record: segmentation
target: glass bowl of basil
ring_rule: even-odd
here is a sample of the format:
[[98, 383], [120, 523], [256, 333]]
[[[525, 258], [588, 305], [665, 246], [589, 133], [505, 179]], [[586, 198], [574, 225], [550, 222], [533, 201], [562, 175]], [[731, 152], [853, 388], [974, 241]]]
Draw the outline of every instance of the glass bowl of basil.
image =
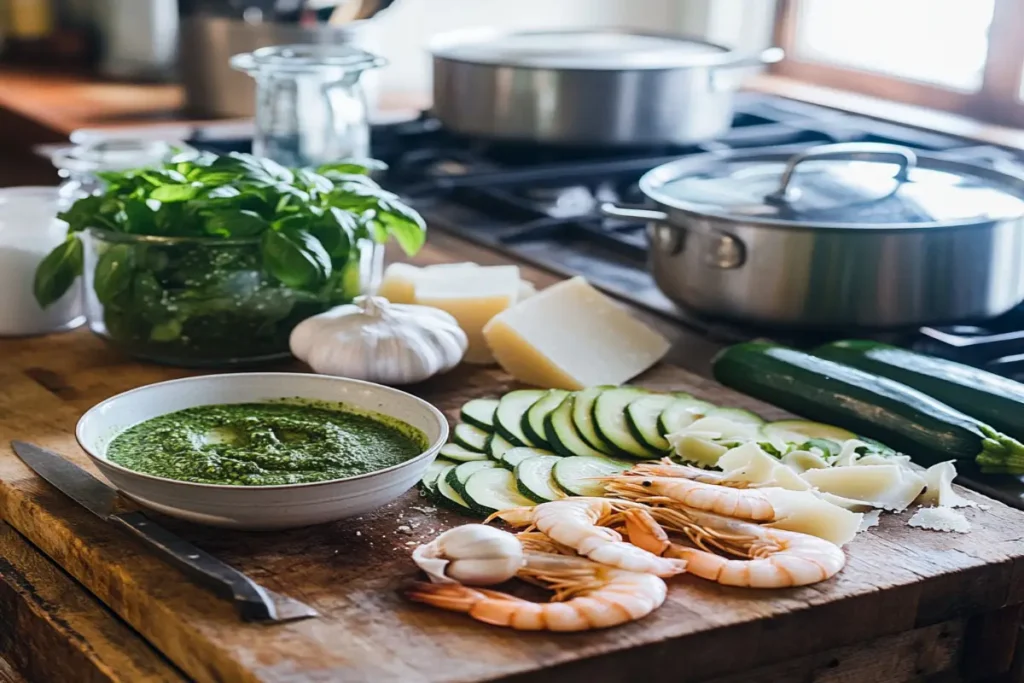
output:
[[101, 192], [79, 199], [59, 216], [68, 224], [68, 238], [42, 261], [35, 275], [35, 296], [44, 307], [58, 300], [80, 275], [85, 277], [85, 311], [92, 331], [134, 356], [171, 365], [203, 367], [249, 364], [287, 357], [290, 331], [303, 319], [353, 299], [363, 290], [380, 245], [393, 238], [410, 256], [423, 245], [426, 227], [418, 214], [369, 177], [383, 165], [371, 160], [344, 161], [312, 169], [289, 169], [266, 159], [235, 153], [223, 156], [191, 153], [156, 167], [98, 174], [105, 185]]

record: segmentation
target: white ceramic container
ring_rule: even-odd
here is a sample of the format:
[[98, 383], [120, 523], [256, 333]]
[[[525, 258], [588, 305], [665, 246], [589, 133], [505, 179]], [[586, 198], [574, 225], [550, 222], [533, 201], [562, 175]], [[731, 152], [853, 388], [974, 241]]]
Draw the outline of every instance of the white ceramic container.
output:
[[[417, 483], [448, 437], [448, 423], [440, 411], [424, 400], [395, 389], [363, 381], [319, 375], [292, 373], [246, 373], [202, 376], [147, 385], [109, 398], [87, 411], [77, 424], [76, 435], [80, 444], [101, 471], [124, 495], [153, 510], [200, 524], [241, 529], [279, 529], [305, 526], [361, 515], [394, 500]], [[348, 404], [354, 408], [378, 412], [408, 423], [425, 434], [430, 446], [421, 454], [396, 466], [345, 479], [302, 484], [266, 486], [233, 486], [184, 482], [137, 472], [107, 460], [106, 449], [113, 438], [135, 424], [164, 414], [201, 405], [254, 402], [295, 397]]]

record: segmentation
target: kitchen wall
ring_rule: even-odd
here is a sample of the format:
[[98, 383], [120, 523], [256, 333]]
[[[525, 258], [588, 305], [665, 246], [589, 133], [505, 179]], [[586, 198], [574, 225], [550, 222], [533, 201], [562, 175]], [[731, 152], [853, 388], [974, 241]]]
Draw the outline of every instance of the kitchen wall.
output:
[[376, 50], [390, 60], [391, 65], [380, 74], [382, 91], [419, 92], [430, 88], [430, 63], [424, 48], [430, 37], [442, 31], [475, 26], [496, 26], [508, 29], [596, 26], [618, 26], [650, 31], [672, 32], [705, 37], [710, 40], [752, 49], [768, 44], [775, 0], [397, 0], [393, 6], [374, 20], [372, 30]]

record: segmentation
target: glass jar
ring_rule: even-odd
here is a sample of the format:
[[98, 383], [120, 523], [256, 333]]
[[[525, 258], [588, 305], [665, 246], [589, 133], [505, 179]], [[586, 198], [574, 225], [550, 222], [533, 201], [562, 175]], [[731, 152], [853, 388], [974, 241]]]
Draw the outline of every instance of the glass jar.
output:
[[368, 109], [360, 78], [364, 71], [386, 64], [384, 59], [349, 45], [312, 44], [268, 47], [233, 56], [231, 66], [255, 78], [257, 96], [253, 153], [293, 167], [318, 165], [351, 157], [364, 158], [369, 156], [369, 134]]
[[204, 367], [243, 365], [289, 357], [289, 334], [301, 320], [352, 300], [367, 285], [378, 251], [369, 240], [361, 241], [349, 262], [316, 291], [293, 289], [275, 280], [264, 271], [259, 239], [188, 238], [145, 236], [90, 229], [84, 232], [85, 311], [90, 329], [125, 352], [144, 359], [177, 366]]

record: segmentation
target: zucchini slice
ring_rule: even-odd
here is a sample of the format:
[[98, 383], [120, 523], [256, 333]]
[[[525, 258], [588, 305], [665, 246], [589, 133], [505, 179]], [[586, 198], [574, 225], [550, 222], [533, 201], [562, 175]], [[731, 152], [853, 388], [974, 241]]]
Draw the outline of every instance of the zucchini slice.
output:
[[456, 464], [451, 461], [443, 458], [436, 458], [428, 466], [420, 481], [420, 487], [422, 491], [427, 494], [435, 494], [437, 489], [437, 480], [441, 472], [451, 465]]
[[460, 416], [462, 421], [486, 431], [493, 431], [493, 419], [495, 411], [498, 405], [498, 399], [486, 399], [483, 398], [470, 400], [460, 408]]
[[664, 410], [677, 399], [669, 395], [655, 394], [633, 400], [626, 408], [626, 416], [628, 425], [634, 437], [653, 454], [661, 455], [670, 450], [671, 445], [658, 429], [658, 419]]
[[451, 469], [446, 470], [446, 482], [465, 499], [465, 492], [464, 485], [471, 475], [480, 470], [497, 467], [499, 463], [489, 460], [462, 463]]
[[453, 443], [448, 443], [440, 448], [439, 455], [451, 461], [463, 462], [487, 460], [487, 454], [467, 449], [459, 444]]
[[497, 433], [493, 433], [488, 439], [487, 446], [487, 452], [491, 459], [500, 462], [503, 460], [503, 454], [514, 446]]
[[766, 421], [758, 415], [748, 410], [737, 408], [715, 408], [707, 413], [706, 417], [724, 417], [736, 423], [742, 424], [763, 425]]
[[674, 401], [668, 405], [658, 418], [658, 429], [663, 436], [674, 433], [688, 426], [695, 420], [705, 416], [712, 410], [716, 409], [715, 405], [695, 398], [687, 394], [677, 393], [674, 397]]
[[[586, 389], [575, 394], [575, 399], [572, 412], [572, 418], [579, 436], [595, 451], [601, 454], [605, 454], [608, 448], [598, 434], [593, 423], [593, 405], [597, 398], [605, 391], [617, 388], [610, 385], [603, 385]], [[577, 453], [582, 456], [586, 453]]]
[[460, 512], [467, 513], [472, 511], [466, 500], [448, 483], [447, 475], [457, 466], [453, 464], [442, 470], [436, 481], [437, 487], [437, 498], [438, 502], [450, 508]]
[[529, 458], [543, 456], [560, 457], [555, 455], [549, 451], [545, 450], [527, 447], [514, 447], [504, 452], [500, 463], [508, 469], [512, 470], [521, 462]]
[[491, 469], [483, 469], [472, 474], [464, 484], [465, 500], [473, 510], [482, 514], [490, 514], [497, 511], [518, 507], [533, 506], [535, 502], [519, 494], [514, 473], [501, 467]]
[[626, 408], [633, 401], [648, 395], [647, 391], [635, 388], [620, 388], [603, 391], [593, 403], [593, 423], [598, 436], [617, 455], [624, 455], [628, 457], [648, 459], [657, 456], [636, 439], [631, 432], [626, 417]]
[[548, 442], [556, 453], [563, 456], [584, 456], [605, 457], [605, 453], [590, 446], [579, 433], [573, 416], [575, 400], [579, 397], [570, 394], [563, 400], [562, 404], [545, 418], [545, 432]]
[[480, 453], [485, 453], [486, 442], [489, 436], [488, 432], [467, 423], [460, 423], [454, 428], [452, 436], [452, 441], [466, 449]]
[[494, 415], [495, 432], [514, 445], [530, 447], [534, 445], [523, 431], [522, 425], [524, 416], [532, 405], [540, 399], [546, 392], [542, 390], [517, 390], [504, 395], [500, 400]]
[[545, 433], [545, 420], [548, 414], [555, 410], [570, 392], [558, 389], [553, 389], [548, 391], [531, 406], [523, 417], [522, 429], [527, 438], [536, 446], [544, 448], [550, 448]]
[[519, 492], [537, 503], [549, 502], [566, 496], [559, 489], [553, 478], [552, 471], [555, 464], [563, 458], [551, 455], [540, 455], [524, 459], [515, 466], [514, 474]]
[[605, 494], [604, 484], [596, 479], [617, 474], [629, 468], [629, 464], [601, 457], [578, 456], [562, 458], [557, 462], [553, 463], [552, 474], [557, 485], [569, 494], [577, 496], [600, 497]]
[[801, 445], [811, 440], [818, 439], [824, 439], [841, 443], [845, 441], [858, 438], [854, 433], [847, 430], [822, 423], [802, 420], [785, 420], [768, 423], [762, 426], [761, 431], [763, 435], [772, 441], [778, 440], [787, 444]]

